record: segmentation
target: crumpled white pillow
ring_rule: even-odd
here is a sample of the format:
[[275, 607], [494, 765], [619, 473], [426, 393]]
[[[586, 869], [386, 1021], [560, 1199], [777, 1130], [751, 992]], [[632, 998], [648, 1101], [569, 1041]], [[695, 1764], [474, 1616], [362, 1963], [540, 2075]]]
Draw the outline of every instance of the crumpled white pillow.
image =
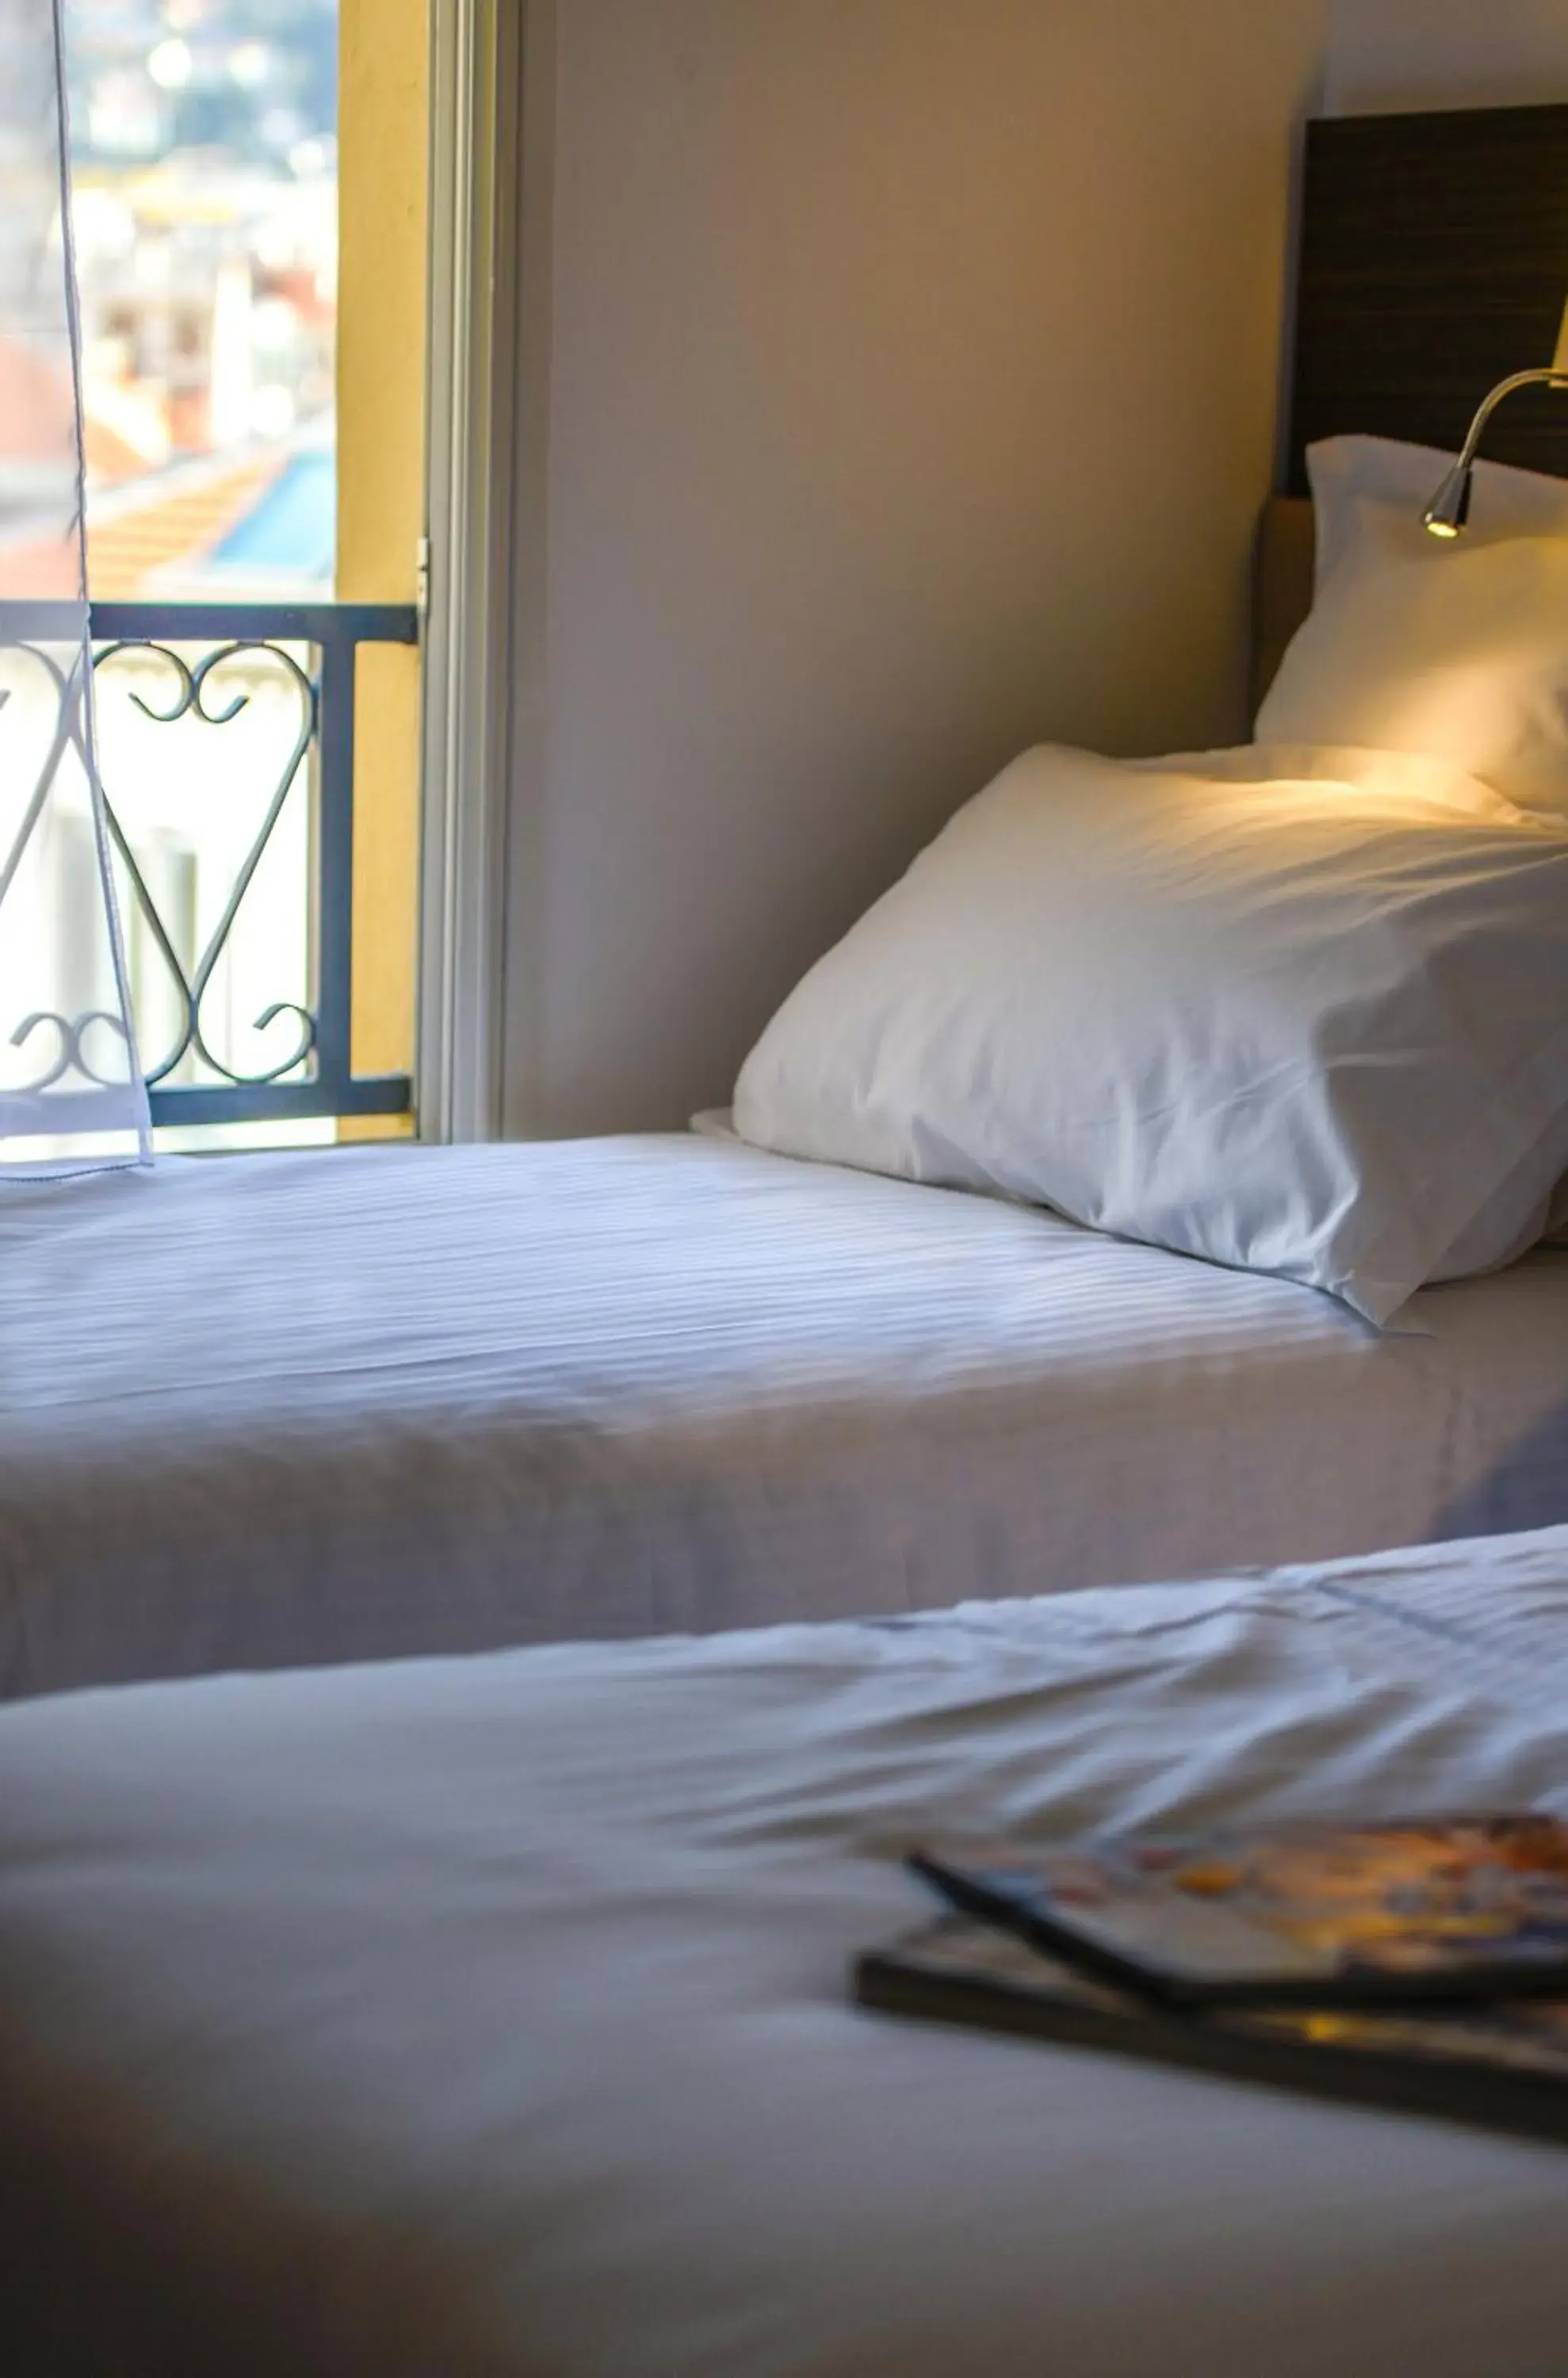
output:
[[1096, 1229], [1326, 1289], [1381, 1323], [1461, 1246], [1464, 1269], [1487, 1269], [1513, 1252], [1522, 1213], [1543, 1203], [1563, 1163], [1554, 1135], [1568, 1103], [1568, 827], [1529, 817], [1452, 767], [1397, 755], [1247, 751], [1167, 763], [1121, 763], [1049, 746], [1025, 754], [964, 811], [788, 999], [747, 1060], [735, 1092], [734, 1126], [743, 1139], [790, 1155], [1040, 1202]]
[[1423, 511], [1453, 459], [1438, 450], [1352, 436], [1323, 441], [1308, 451], [1317, 530], [1317, 592], [1310, 615], [1291, 643], [1257, 720], [1258, 741], [1359, 745], [1441, 756], [1525, 807], [1568, 813], [1568, 481], [1485, 462], [1477, 465], [1469, 527], [1459, 540], [1434, 539], [1422, 526]]

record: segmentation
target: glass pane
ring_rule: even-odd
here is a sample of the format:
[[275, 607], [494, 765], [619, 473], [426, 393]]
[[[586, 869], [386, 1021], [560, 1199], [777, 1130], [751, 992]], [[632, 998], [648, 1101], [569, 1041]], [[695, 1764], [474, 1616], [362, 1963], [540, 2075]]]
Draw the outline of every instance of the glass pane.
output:
[[[159, 613], [174, 603], [269, 605], [332, 599], [335, 576], [335, 376], [338, 275], [338, 0], [66, 0], [86, 433], [88, 586], [94, 604], [135, 605], [130, 643], [98, 672], [105, 787], [136, 865], [119, 870], [133, 993], [149, 1077], [175, 1088], [308, 1077], [299, 1018], [314, 1003], [315, 751], [308, 745], [308, 649], [235, 654], [160, 634]], [[159, 1144], [203, 1147], [334, 1138], [332, 1122], [207, 1127]], [[231, 897], [254, 852], [255, 867], [232, 914]]]
[[146, 1110], [123, 1006], [123, 972], [107, 892], [107, 843], [92, 766], [92, 725], [79, 514], [80, 467], [68, 258], [64, 237], [58, 29], [54, 0], [0, 0], [0, 1163], [49, 1164], [140, 1153]]

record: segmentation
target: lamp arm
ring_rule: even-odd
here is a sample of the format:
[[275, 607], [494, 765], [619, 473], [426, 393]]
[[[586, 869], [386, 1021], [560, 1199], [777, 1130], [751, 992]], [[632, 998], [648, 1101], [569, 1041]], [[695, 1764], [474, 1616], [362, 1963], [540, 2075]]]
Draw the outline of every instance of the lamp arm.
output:
[[1568, 391], [1568, 370], [1559, 362], [1551, 366], [1519, 371], [1503, 379], [1485, 396], [1476, 413], [1460, 453], [1424, 512], [1423, 524], [1432, 535], [1448, 541], [1461, 536], [1469, 514], [1472, 476], [1480, 443], [1493, 413], [1508, 396], [1526, 386], [1543, 385]]
[[1494, 412], [1508, 396], [1526, 386], [1547, 385], [1568, 390], [1568, 372], [1555, 366], [1523, 370], [1505, 378], [1486, 395], [1476, 412], [1460, 455], [1459, 469], [1467, 471], [1475, 462], [1483, 436]]

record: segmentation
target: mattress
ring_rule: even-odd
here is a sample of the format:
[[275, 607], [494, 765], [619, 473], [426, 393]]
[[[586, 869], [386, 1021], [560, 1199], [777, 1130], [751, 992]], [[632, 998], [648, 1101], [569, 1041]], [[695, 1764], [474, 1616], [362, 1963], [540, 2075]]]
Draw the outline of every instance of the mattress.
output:
[[1307, 1558], [1568, 1519], [1568, 1256], [1543, 1254], [1501, 1277], [1426, 1291], [1385, 1337], [1314, 1291], [1106, 1239], [1031, 1209], [775, 1158], [725, 1142], [677, 1136], [502, 1148], [369, 1150], [200, 1163], [0, 1194], [0, 1697], [130, 1678], [907, 1612], [961, 1601]]
[[8, 2378], [211, 2378], [211, 2372], [361, 2378], [1011, 2378], [1041, 2369], [1088, 2378], [1559, 2377], [1568, 2150], [1048, 2047], [899, 2023], [850, 2011], [845, 1961], [921, 1911], [896, 1854], [931, 1830], [1007, 1825], [1021, 1839], [1071, 1829], [1527, 1803], [1564, 1809], [1568, 1531], [1246, 1579], [1080, 1593], [896, 1621], [161, 1686], [42, 1700], [0, 1713], [0, 2164]]

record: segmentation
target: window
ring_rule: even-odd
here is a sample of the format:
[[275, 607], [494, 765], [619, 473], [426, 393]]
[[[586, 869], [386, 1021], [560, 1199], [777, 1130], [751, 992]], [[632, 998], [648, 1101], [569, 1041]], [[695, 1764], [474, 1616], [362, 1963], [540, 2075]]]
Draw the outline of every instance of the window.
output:
[[428, 79], [426, 0], [65, 0], [88, 467], [89, 594], [93, 605], [102, 776], [126, 845], [117, 876], [141, 1050], [163, 1145], [235, 1145], [382, 1134], [411, 1129], [419, 813], [420, 692], [415, 604], [424, 505], [425, 174]]

